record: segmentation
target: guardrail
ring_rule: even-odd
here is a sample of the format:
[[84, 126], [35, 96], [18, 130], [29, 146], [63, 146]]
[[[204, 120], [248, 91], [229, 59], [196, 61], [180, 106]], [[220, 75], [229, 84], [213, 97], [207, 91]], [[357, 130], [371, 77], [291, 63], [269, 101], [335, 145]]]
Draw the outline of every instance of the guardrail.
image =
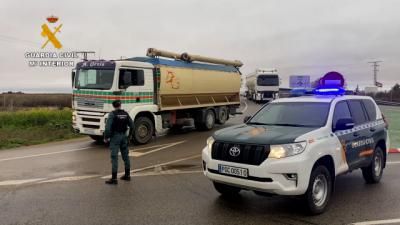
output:
[[400, 102], [383, 101], [381, 100], [375, 100], [378, 105], [382, 105], [393, 106], [400, 106]]

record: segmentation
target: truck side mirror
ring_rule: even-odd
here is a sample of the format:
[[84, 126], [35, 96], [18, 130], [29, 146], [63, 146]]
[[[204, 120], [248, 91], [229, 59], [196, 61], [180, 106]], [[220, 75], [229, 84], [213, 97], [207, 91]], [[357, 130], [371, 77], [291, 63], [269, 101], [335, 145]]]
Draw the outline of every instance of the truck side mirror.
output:
[[74, 82], [76, 74], [76, 71], [74, 70], [72, 70], [71, 74], [72, 84], [72, 88], [74, 86]]
[[247, 123], [250, 119], [252, 116], [248, 115], [244, 117], [243, 122], [243, 123]]
[[341, 130], [345, 130], [352, 129], [353, 128], [355, 124], [353, 120], [350, 118], [342, 118], [344, 119], [339, 119], [336, 123], [334, 130], [335, 131]]

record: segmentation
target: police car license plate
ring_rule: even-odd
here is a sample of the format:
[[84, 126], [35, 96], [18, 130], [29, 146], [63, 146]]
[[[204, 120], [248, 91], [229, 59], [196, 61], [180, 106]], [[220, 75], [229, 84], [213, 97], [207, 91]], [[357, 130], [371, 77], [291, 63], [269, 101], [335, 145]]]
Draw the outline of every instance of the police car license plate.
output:
[[220, 165], [219, 163], [218, 168], [219, 173], [230, 175], [232, 175], [242, 177], [248, 177], [248, 169], [236, 167], [229, 166], [225, 165]]

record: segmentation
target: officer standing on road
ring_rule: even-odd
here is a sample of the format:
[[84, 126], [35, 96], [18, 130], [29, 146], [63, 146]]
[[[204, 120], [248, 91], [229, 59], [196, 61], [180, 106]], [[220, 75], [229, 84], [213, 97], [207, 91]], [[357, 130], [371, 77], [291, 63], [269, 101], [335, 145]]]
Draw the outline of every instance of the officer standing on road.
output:
[[112, 103], [115, 110], [109, 114], [106, 126], [105, 133], [105, 142], [110, 141], [111, 158], [112, 168], [112, 178], [104, 183], [109, 184], [118, 184], [117, 178], [118, 166], [118, 153], [120, 149], [121, 155], [123, 160], [125, 164], [125, 174], [120, 178], [121, 180], [130, 181], [130, 164], [128, 144], [128, 137], [126, 133], [129, 126], [129, 131], [130, 135], [134, 130], [134, 126], [133, 122], [131, 118], [127, 112], [121, 109], [121, 100], [117, 100]]

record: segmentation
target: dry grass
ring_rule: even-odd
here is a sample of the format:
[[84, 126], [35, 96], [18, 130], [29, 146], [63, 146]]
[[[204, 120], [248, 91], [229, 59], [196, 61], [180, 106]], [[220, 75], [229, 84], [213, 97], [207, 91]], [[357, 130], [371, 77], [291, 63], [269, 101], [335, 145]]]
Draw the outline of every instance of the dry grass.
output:
[[11, 110], [11, 111], [19, 109], [37, 107], [51, 107], [60, 108], [71, 107], [72, 98], [71, 94], [0, 94], [0, 111], [7, 111]]

